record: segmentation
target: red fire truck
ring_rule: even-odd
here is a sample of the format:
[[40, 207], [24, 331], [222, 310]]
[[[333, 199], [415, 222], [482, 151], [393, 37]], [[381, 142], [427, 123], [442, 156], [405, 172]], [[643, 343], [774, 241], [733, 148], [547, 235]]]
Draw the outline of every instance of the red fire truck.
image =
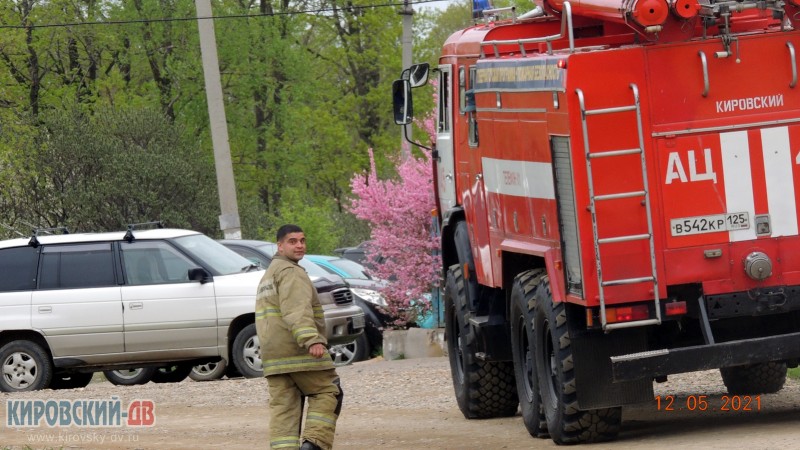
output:
[[[434, 152], [436, 193], [441, 223], [447, 342], [458, 406], [467, 418], [511, 416], [520, 408], [529, 433], [565, 444], [612, 439], [619, 433], [622, 405], [654, 401], [653, 381], [663, 381], [671, 374], [719, 368], [729, 393], [742, 396], [779, 391], [800, 356], [800, 88], [798, 82], [800, 0], [580, 0], [544, 0], [531, 12], [516, 18], [506, 10], [484, 11], [484, 21], [453, 34], [444, 44], [438, 67], [438, 131]], [[427, 83], [429, 65], [409, 67], [394, 85], [394, 111], [397, 124], [411, 123], [411, 89]]]

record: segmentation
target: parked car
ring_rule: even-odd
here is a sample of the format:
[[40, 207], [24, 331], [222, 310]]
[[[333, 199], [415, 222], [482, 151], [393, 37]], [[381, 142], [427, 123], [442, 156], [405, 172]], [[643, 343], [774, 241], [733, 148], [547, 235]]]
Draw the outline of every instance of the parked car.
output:
[[[221, 240], [219, 242], [251, 261], [258, 264], [262, 267], [267, 267], [277, 251], [277, 245], [271, 242], [256, 240]], [[308, 273], [321, 298], [331, 292], [338, 292], [343, 290], [352, 291], [340, 276], [328, 272], [310, 261], [305, 257], [298, 262]], [[357, 337], [346, 342], [329, 339], [329, 350], [336, 366], [342, 366], [363, 359], [364, 347], [368, 344], [363, 333], [358, 333]], [[361, 310], [362, 315], [358, 316], [359, 320], [358, 327], [359, 331], [365, 327], [365, 313], [357, 297], [353, 296], [355, 303], [349, 307]], [[341, 324], [333, 324], [326, 321], [329, 336], [336, 336], [340, 331]], [[346, 314], [353, 315], [352, 311]]]
[[[365, 267], [370, 268], [372, 267], [372, 261], [367, 258], [366, 254], [368, 249], [371, 244], [371, 241], [365, 241], [356, 246], [350, 247], [343, 247], [334, 249], [333, 253], [341, 258], [353, 261]], [[385, 260], [382, 256], [378, 256], [376, 262], [379, 264]]]
[[[195, 231], [172, 229], [137, 230], [132, 225], [127, 232], [87, 234], [34, 235], [30, 238], [0, 241], [0, 386], [1, 391], [29, 391], [48, 387], [65, 388], [85, 386], [91, 379], [90, 373], [101, 370], [132, 371], [158, 371], [166, 378], [176, 377], [194, 366], [229, 360], [245, 376], [261, 376], [257, 348], [253, 346], [255, 293], [263, 272], [261, 268], [210, 238]], [[336, 315], [330, 318], [344, 325], [330, 327], [337, 332], [329, 338], [342, 343], [351, 341], [361, 334], [364, 313], [355, 305], [341, 316], [335, 303], [322, 306]]]
[[[387, 302], [381, 292], [386, 287], [386, 281], [377, 279], [371, 276], [368, 269], [354, 260], [344, 257], [321, 255], [306, 255], [306, 259], [310, 260], [331, 273], [339, 275], [350, 285], [354, 295], [356, 303], [364, 309], [366, 316], [366, 325], [365, 329], [371, 350], [382, 346], [382, 330], [391, 325], [394, 320], [386, 311]], [[404, 318], [405, 322], [424, 328], [435, 328], [439, 326], [439, 321], [437, 310], [433, 309], [424, 314], [418, 314], [417, 308], [408, 308]], [[431, 305], [431, 294], [425, 293], [423, 301]]]
[[382, 347], [383, 335], [383, 329], [393, 321], [392, 317], [385, 310], [387, 304], [385, 299], [380, 292], [386, 285], [385, 281], [375, 279], [370, 276], [366, 268], [353, 260], [335, 256], [315, 255], [306, 255], [305, 259], [315, 263], [330, 273], [341, 276], [349, 284], [354, 295], [355, 303], [364, 310], [366, 317], [365, 333], [366, 337], [364, 344], [356, 356], [356, 361], [368, 358], [374, 350]]
[[[352, 302], [353, 296], [348, 287], [339, 277], [330, 276], [322, 270], [309, 263], [301, 262], [312, 273], [311, 277], [323, 306], [331, 354], [335, 365], [339, 366], [348, 364], [354, 361], [356, 341], [362, 333], [355, 333], [359, 327], [363, 329], [365, 321], [362, 310]], [[219, 242], [242, 256], [262, 269], [267, 267], [277, 248], [275, 244], [259, 241], [235, 240], [220, 240]], [[187, 375], [196, 381], [209, 381], [221, 378], [226, 375], [231, 377], [243, 375], [236, 365], [228, 365], [225, 360], [195, 365]], [[248, 366], [245, 377], [261, 376], [260, 346], [254, 326], [248, 336], [243, 338], [244, 363]], [[138, 384], [149, 381], [160, 382], [167, 374], [161, 373], [166, 369], [160, 369], [156, 372], [139, 369], [135, 371], [106, 373], [106, 377], [114, 384]], [[343, 335], [349, 338], [343, 339]]]

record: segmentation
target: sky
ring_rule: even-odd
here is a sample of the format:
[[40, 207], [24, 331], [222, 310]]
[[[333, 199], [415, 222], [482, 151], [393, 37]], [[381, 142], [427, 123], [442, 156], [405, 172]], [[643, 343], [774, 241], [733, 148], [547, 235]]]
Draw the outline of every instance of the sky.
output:
[[442, 10], [446, 9], [451, 2], [451, 0], [441, 0], [432, 2], [414, 5], [415, 9], [428, 8], [432, 8]]

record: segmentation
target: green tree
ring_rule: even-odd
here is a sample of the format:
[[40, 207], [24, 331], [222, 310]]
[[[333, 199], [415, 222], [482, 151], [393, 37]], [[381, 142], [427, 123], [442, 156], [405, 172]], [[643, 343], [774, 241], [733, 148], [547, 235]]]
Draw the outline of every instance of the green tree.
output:
[[423, 8], [415, 17], [414, 27], [415, 33], [414, 62], [429, 62], [432, 67], [436, 67], [444, 44], [451, 34], [467, 27], [473, 25], [471, 0], [461, 0], [457, 2], [450, 2], [445, 10], [433, 10], [429, 8]]
[[3, 43], [0, 47], [0, 61], [4, 70], [0, 70], [0, 84], [11, 87], [4, 89], [2, 103], [5, 107], [15, 107], [29, 112], [35, 116], [39, 113], [47, 75], [55, 70], [48, 62], [47, 53], [48, 47], [35, 32], [34, 25], [43, 20], [47, 20], [48, 14], [45, 6], [37, 6], [37, 0], [25, 0], [13, 1], [5, 0], [0, 5], [0, 15], [3, 23], [16, 28], [4, 29]]
[[[379, 173], [389, 175], [393, 169], [387, 158], [397, 153], [398, 130], [390, 120], [390, 85], [400, 72], [400, 18], [395, 7], [377, 7], [363, 0], [246, 0], [216, 0], [213, 5], [215, 16], [228, 16], [215, 22], [229, 134], [245, 236], [256, 237], [287, 215], [320, 215], [318, 223], [344, 244], [355, 244], [367, 236], [364, 226], [344, 209], [350, 198], [349, 177], [369, 167], [366, 148], [374, 147]], [[104, 168], [119, 164], [138, 164], [148, 157], [131, 151], [122, 154], [138, 156], [128, 161], [104, 150], [121, 144], [107, 130], [127, 129], [138, 134], [134, 118], [127, 128], [103, 122], [110, 111], [142, 114], [166, 120], [180, 145], [193, 144], [193, 160], [211, 161], [211, 144], [194, 3], [177, 0], [0, 0], [0, 26], [7, 26], [0, 35], [0, 178], [5, 187], [0, 196], [0, 208], [12, 222], [18, 217], [41, 225], [66, 221], [90, 224], [88, 214], [105, 214], [95, 211], [76, 212], [69, 199], [80, 198], [69, 166], [74, 162], [83, 170], [95, 170], [88, 163]], [[102, 200], [116, 213], [116, 223], [133, 216], [153, 219], [156, 211], [140, 205], [118, 205], [113, 201], [119, 190], [103, 185], [111, 194]], [[30, 162], [31, 153], [63, 163], [57, 171]], [[210, 205], [216, 205], [215, 181], [208, 179]], [[194, 206], [173, 198], [176, 210]], [[79, 194], [95, 200], [97, 193], [86, 188]], [[56, 183], [69, 190], [70, 196], [55, 191]], [[88, 124], [101, 129], [78, 135]], [[196, 227], [217, 227], [215, 218], [209, 226], [199, 221]], [[20, 199], [37, 191], [42, 198]], [[426, 44], [416, 37], [417, 52]], [[97, 187], [106, 174], [96, 174]], [[185, 211], [176, 220], [193, 215]], [[343, 226], [349, 233], [336, 233]], [[23, 189], [21, 196], [11, 189]]]
[[298, 117], [296, 110], [305, 110], [316, 101], [317, 84], [313, 74], [313, 59], [299, 43], [306, 27], [302, 15], [291, 14], [298, 7], [286, 1], [271, 2], [263, 0], [254, 3], [225, 2], [216, 10], [216, 14], [254, 15], [242, 25], [242, 21], [217, 21], [216, 25], [225, 92], [230, 106], [227, 110], [231, 140], [231, 148], [236, 171], [241, 180], [240, 189], [244, 194], [257, 196], [266, 214], [277, 215], [283, 187], [289, 187], [299, 184], [294, 179], [304, 174], [296, 174], [299, 162], [294, 155], [308, 133], [305, 127], [308, 118]]
[[40, 227], [68, 226], [72, 230], [92, 231], [119, 230], [127, 223], [163, 220], [170, 226], [190, 228], [215, 234], [217, 212], [213, 166], [206, 156], [156, 109], [119, 110], [106, 108], [92, 116], [75, 107], [67, 111], [41, 113], [39, 133], [24, 149], [5, 161], [0, 175], [10, 181], [8, 187], [15, 197], [3, 204], [2, 216], [17, 219], [8, 224], [19, 228], [20, 224], [31, 223]]
[[279, 221], [268, 234], [269, 238], [273, 240], [278, 227], [284, 223], [294, 223], [300, 225], [308, 238], [308, 253], [312, 254], [323, 253], [331, 253], [333, 249], [337, 247], [344, 230], [336, 227], [332, 220], [332, 215], [328, 210], [334, 207], [331, 202], [324, 204], [314, 204], [304, 200], [304, 193], [293, 188], [285, 192], [281, 199], [287, 204], [281, 207], [282, 214]]
[[192, 20], [169, 21], [160, 19], [183, 19], [196, 17], [194, 3], [181, 0], [133, 0], [122, 2], [105, 2], [110, 9], [109, 20], [138, 22], [119, 26], [115, 29], [117, 35], [114, 50], [115, 68], [125, 87], [135, 89], [141, 94], [145, 92], [157, 92], [158, 103], [166, 116], [174, 120], [184, 111], [183, 107], [196, 96], [204, 98], [202, 67], [200, 63], [199, 38], [196, 21]]

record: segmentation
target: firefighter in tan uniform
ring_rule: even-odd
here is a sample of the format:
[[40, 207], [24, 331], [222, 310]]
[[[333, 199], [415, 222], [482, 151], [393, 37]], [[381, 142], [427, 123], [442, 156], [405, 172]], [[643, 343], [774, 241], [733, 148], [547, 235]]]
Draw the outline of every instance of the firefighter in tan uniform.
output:
[[[304, 269], [297, 264], [306, 252], [305, 238], [302, 229], [295, 225], [284, 225], [277, 232], [278, 251], [259, 284], [256, 301], [256, 324], [260, 345], [264, 373], [269, 385], [270, 445], [272, 449], [294, 449], [311, 450], [332, 448], [336, 422], [342, 406], [342, 394], [338, 376], [326, 348], [325, 326], [322, 309], [316, 291]], [[300, 433], [304, 399], [308, 400], [308, 409], [302, 437]]]

